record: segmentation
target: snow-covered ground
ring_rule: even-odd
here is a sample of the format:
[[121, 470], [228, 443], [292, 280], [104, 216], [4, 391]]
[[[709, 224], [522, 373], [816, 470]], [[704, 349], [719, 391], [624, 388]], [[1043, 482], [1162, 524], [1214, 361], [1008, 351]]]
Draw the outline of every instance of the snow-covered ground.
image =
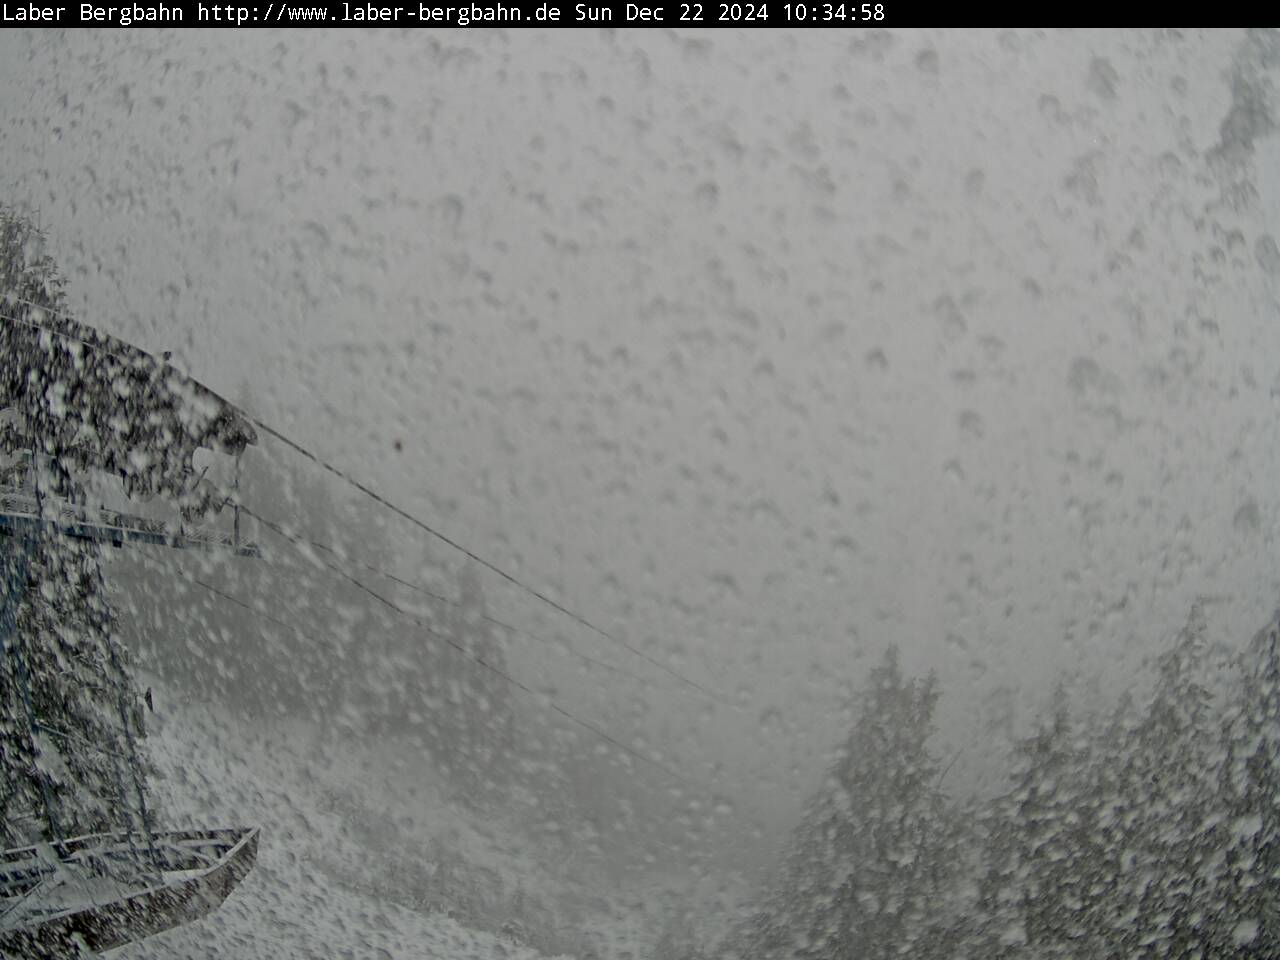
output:
[[570, 864], [571, 849], [554, 859], [500, 808], [479, 813], [453, 801], [434, 784], [430, 766], [409, 744], [321, 743], [307, 724], [291, 720], [267, 727], [205, 705], [179, 703], [162, 695], [150, 723], [148, 744], [157, 769], [153, 784], [161, 819], [166, 827], [256, 825], [263, 827], [258, 863], [220, 909], [202, 920], [112, 952], [114, 960], [191, 957], [278, 960], [285, 958], [531, 958], [558, 955], [622, 958], [643, 955], [656, 936], [643, 909], [601, 894], [589, 864]]

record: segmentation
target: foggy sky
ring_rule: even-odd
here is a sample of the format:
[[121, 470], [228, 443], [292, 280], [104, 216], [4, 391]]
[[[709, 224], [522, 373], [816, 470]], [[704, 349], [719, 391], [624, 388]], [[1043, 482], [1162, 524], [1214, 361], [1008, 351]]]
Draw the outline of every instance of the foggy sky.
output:
[[[1211, 612], [1217, 636], [1242, 643], [1280, 601], [1276, 556], [1280, 470], [1279, 142], [1274, 131], [1278, 40], [1234, 32], [1160, 33], [412, 31], [6, 31], [0, 35], [0, 199], [39, 213], [79, 318], [154, 351], [173, 349], [182, 367], [232, 398], [247, 384], [261, 416], [497, 563], [740, 704], [710, 708], [677, 689], [649, 700], [652, 728], [687, 769], [722, 760], [732, 778], [808, 776], [843, 729], [838, 708], [889, 642], [901, 644], [908, 669], [940, 671], [950, 746], [965, 746], [971, 772], [996, 733], [1028, 723], [1062, 672], [1114, 694], [1180, 625], [1198, 593], [1230, 597]], [[547, 631], [558, 619], [521, 595], [487, 582], [491, 605], [502, 617]], [[616, 691], [563, 684], [562, 701], [606, 720]], [[565, 629], [580, 649], [639, 670], [635, 660], [581, 629]], [[524, 655], [517, 664], [530, 677], [560, 669]]]

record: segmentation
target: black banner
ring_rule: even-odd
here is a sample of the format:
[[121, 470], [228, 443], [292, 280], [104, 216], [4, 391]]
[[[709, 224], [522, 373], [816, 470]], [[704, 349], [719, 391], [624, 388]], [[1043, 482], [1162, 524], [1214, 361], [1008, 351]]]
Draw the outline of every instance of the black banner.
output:
[[944, 24], [958, 20], [957, 8], [943, 4], [893, 0], [885, 2], [813, 2], [809, 0], [751, 0], [680, 2], [657, 0], [642, 2], [551, 0], [482, 0], [466, 3], [431, 0], [424, 2], [318, 2], [314, 0], [238, 0], [232, 3], [193, 2], [64, 3], [0, 2], [0, 26], [89, 26], [121, 28], [160, 26], [247, 27], [432, 27], [436, 28], [593, 26], [598, 27], [818, 27], [856, 30], [914, 23]]
[[[435, 28], [596, 26], [613, 28], [696, 27], [819, 28], [856, 31], [891, 26], [997, 25], [1002, 12], [1023, 25], [1050, 26], [1074, 19], [1083, 23], [1115, 25], [1140, 20], [1157, 23], [1170, 8], [1141, 3], [1118, 7], [1040, 5], [1036, 10], [940, 3], [936, 0], [884, 0], [880, 2], [813, 2], [809, 0], [749, 0], [688, 2], [605, 0], [578, 3], [573, 0], [485, 0], [463, 3], [432, 0], [425, 2], [317, 2], [313, 0], [240, 0], [230, 3], [177, 0], [173, 2], [87, 3], [0, 3], [0, 26], [89, 26], [121, 28], [160, 26], [245, 27], [424, 27]], [[1214, 19], [1227, 20], [1237, 8], [1220, 6]]]
[[569, 3], [564, 0], [516, 0], [461, 3], [430, 0], [421, 3], [335, 2], [326, 3], [261, 0], [223, 3], [182, 1], [176, 2], [111, 3], [0, 3], [4, 25], [95, 26], [133, 27], [142, 26], [382, 26], [473, 27], [477, 26], [538, 27], [581, 25], [606, 26], [857, 26], [888, 25], [894, 2], [842, 3], [767, 0], [724, 2], [618, 2], [614, 0]]

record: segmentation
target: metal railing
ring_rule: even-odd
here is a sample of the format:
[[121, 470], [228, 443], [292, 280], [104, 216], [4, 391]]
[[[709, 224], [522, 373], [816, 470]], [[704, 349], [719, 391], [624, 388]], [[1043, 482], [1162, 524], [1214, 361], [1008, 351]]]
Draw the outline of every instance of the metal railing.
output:
[[122, 545], [128, 541], [182, 548], [227, 549], [241, 556], [258, 557], [262, 554], [257, 544], [239, 539], [238, 531], [227, 533], [213, 528], [179, 525], [177, 530], [164, 520], [143, 517], [105, 508], [97, 508], [36, 497], [15, 488], [2, 488], [0, 492], [0, 528], [22, 531], [48, 524], [61, 533], [79, 538]]

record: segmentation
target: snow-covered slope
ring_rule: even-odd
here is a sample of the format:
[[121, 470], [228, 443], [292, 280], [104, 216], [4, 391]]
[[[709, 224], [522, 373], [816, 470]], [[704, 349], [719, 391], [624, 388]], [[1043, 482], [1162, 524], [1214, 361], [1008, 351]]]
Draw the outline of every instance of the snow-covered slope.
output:
[[[539, 958], [547, 955], [519, 942], [532, 939], [516, 921], [505, 931], [484, 932], [468, 925], [493, 925], [475, 878], [494, 871], [482, 862], [499, 856], [506, 869], [488, 895], [500, 897], [517, 876], [536, 883], [538, 864], [517, 850], [497, 850], [435, 791], [423, 789], [416, 798], [417, 816], [388, 823], [392, 810], [369, 802], [376, 795], [395, 800], [371, 755], [323, 749], [300, 723], [258, 729], [207, 707], [161, 700], [147, 739], [156, 765], [155, 792], [163, 821], [172, 826], [254, 824], [264, 827], [258, 864], [222, 907], [201, 921], [113, 951], [113, 960], [186, 957], [279, 960], [286, 958]], [[452, 899], [438, 893], [442, 870], [457, 879], [458, 895]]]

